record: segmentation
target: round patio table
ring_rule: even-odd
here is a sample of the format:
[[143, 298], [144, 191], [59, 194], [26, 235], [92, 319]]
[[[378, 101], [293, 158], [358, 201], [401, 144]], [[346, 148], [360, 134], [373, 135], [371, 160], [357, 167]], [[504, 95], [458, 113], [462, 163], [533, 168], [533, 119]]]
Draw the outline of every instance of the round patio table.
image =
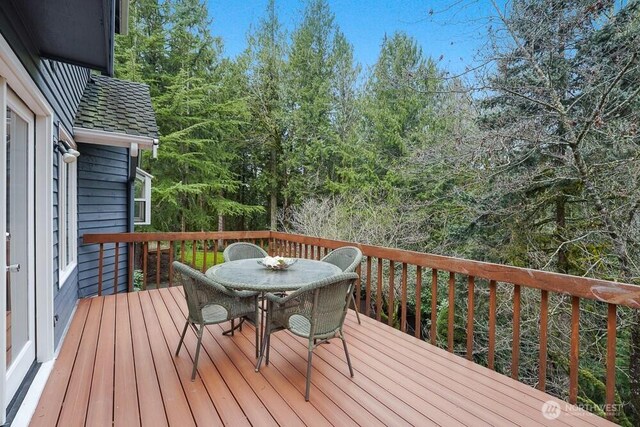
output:
[[[214, 266], [207, 270], [205, 275], [220, 284], [234, 290], [245, 290], [262, 292], [262, 301], [264, 305], [264, 294], [281, 292], [294, 291], [307, 284], [338, 274], [342, 272], [340, 268], [332, 264], [320, 261], [305, 259], [297, 259], [296, 263], [283, 270], [270, 270], [257, 262], [263, 258], [253, 258], [226, 262]], [[263, 304], [260, 317], [260, 343], [264, 338], [264, 317], [265, 309]], [[232, 328], [226, 334], [238, 327], [232, 324]], [[262, 350], [262, 344], [258, 348]]]
[[300, 259], [288, 268], [283, 270], [270, 270], [258, 263], [259, 259], [247, 259], [225, 262], [212, 267], [205, 272], [206, 276], [230, 289], [258, 291], [264, 293], [283, 292], [296, 290], [305, 285], [343, 272], [340, 268], [327, 262], [305, 259]]

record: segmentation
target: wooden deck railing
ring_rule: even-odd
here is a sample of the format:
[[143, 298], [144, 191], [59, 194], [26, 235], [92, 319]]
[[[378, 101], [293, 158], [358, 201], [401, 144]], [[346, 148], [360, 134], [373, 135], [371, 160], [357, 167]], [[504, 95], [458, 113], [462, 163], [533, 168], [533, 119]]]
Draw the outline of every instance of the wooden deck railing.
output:
[[[134, 265], [136, 256], [129, 256], [129, 275], [126, 290], [131, 291], [134, 287], [133, 272], [135, 268], [142, 270], [142, 289], [148, 288], [149, 257], [155, 251], [155, 286], [171, 286], [173, 279], [171, 262], [167, 262], [166, 281], [161, 280], [162, 251], [168, 252], [167, 260], [189, 261], [204, 271], [208, 266], [208, 257], [214, 260], [225, 246], [235, 241], [248, 241], [258, 244], [273, 255], [319, 259], [333, 249], [347, 245], [359, 246], [365, 256], [357, 271], [360, 275], [360, 288], [355, 292], [356, 303], [364, 314], [407, 332], [411, 329], [417, 338], [430, 340], [431, 344], [438, 345], [437, 334], [438, 315], [444, 310], [437, 305], [439, 288], [446, 286], [447, 311], [446, 350], [454, 353], [457, 290], [464, 289], [467, 301], [466, 308], [464, 352], [468, 360], [473, 360], [475, 339], [474, 324], [478, 296], [482, 296], [480, 289], [485, 281], [488, 294], [487, 366], [495, 370], [496, 356], [497, 300], [498, 286], [512, 286], [512, 324], [510, 376], [519, 380], [522, 299], [523, 289], [539, 293], [540, 314], [539, 323], [539, 364], [537, 388], [546, 391], [550, 294], [564, 295], [571, 301], [568, 402], [576, 404], [578, 395], [579, 353], [580, 345], [580, 300], [592, 300], [606, 305], [606, 410], [608, 419], [613, 417], [615, 405], [616, 330], [618, 307], [640, 308], [640, 286], [449, 257], [279, 232], [256, 231], [251, 232], [152, 233], [84, 234], [84, 244], [99, 244], [97, 294], [103, 293], [103, 267], [106, 245], [113, 245], [115, 252], [114, 269], [118, 268], [119, 247], [127, 244], [130, 254], [140, 253], [138, 266]], [[430, 319], [422, 319], [422, 298], [425, 293], [431, 298]], [[196, 265], [196, 251], [204, 257], [201, 265]], [[118, 271], [114, 275], [113, 289], [118, 289]], [[409, 313], [411, 304], [414, 318], [410, 325]], [[423, 323], [428, 323], [429, 327], [423, 332]], [[149, 249], [151, 242], [156, 248]]]

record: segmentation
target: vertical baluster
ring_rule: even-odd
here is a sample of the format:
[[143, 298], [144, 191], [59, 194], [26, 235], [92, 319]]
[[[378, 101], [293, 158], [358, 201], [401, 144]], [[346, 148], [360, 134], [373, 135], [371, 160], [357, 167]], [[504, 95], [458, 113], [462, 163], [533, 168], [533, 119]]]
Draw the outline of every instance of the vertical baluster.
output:
[[143, 245], [143, 268], [142, 289], [146, 291], [147, 284], [148, 262], [148, 242], [144, 242]]
[[402, 262], [401, 285], [401, 310], [402, 308], [401, 317], [401, 331], [406, 333], [407, 329], [407, 269], [407, 264]]
[[422, 270], [421, 266], [416, 266], [416, 275], [415, 298], [415, 337], [421, 340], [421, 304]]
[[196, 269], [196, 240], [193, 240], [192, 243], [192, 258], [191, 267], [195, 269]]
[[571, 301], [571, 339], [570, 356], [569, 379], [569, 403], [576, 404], [577, 400], [578, 384], [579, 354], [579, 327], [580, 301], [579, 297], [572, 296]]
[[366, 266], [366, 273], [365, 298], [365, 315], [370, 316], [371, 292], [371, 282], [372, 264], [371, 257], [367, 255]]
[[156, 250], [156, 289], [160, 289], [160, 281], [161, 259], [161, 242], [157, 240], [156, 245], [157, 243]]
[[180, 243], [180, 262], [183, 263], [184, 263], [185, 257], [185, 242], [183, 239]]
[[488, 360], [488, 369], [495, 369], [495, 344], [496, 322], [496, 298], [497, 288], [496, 281], [492, 280], [489, 283], [490, 296], [489, 309], [489, 329], [488, 333], [489, 337]]
[[608, 304], [607, 323], [607, 354], [606, 377], [606, 418], [612, 421], [615, 414], [614, 408], [615, 398], [615, 373], [616, 351], [616, 315], [617, 306], [614, 304]]
[[383, 263], [383, 259], [378, 257], [377, 268], [377, 283], [376, 306], [376, 319], [381, 322], [382, 300], [382, 283]]
[[513, 327], [512, 350], [511, 378], [518, 380], [520, 347], [520, 323], [521, 291], [521, 287], [518, 285], [514, 285], [514, 290]]
[[309, 257], [309, 245], [307, 244], [305, 244], [305, 254], [304, 258], [308, 259]]
[[468, 296], [467, 319], [467, 345], [466, 358], [469, 360], [473, 360], [473, 349], [474, 327], [475, 291], [475, 280], [474, 276], [468, 276]]
[[102, 296], [103, 278], [103, 270], [104, 248], [104, 244], [100, 242], [99, 249], [99, 254], [98, 275], [98, 296]]
[[437, 344], [436, 340], [437, 328], [436, 330], [437, 322], [437, 296], [438, 274], [438, 269], [432, 269], [431, 299], [431, 314], [430, 337], [430, 341], [433, 346]]
[[173, 276], [174, 272], [173, 268], [174, 254], [174, 241], [169, 241], [169, 287], [172, 287], [173, 283]]
[[113, 292], [115, 295], [118, 291], [117, 287], [118, 285], [119, 260], [119, 244], [117, 241], [115, 244], [114, 266], [114, 279]]
[[134, 244], [133, 242], [129, 242], [128, 247], [128, 282], [127, 291], [132, 293], [133, 289], [133, 282], [134, 260]]
[[540, 328], [539, 357], [539, 374], [538, 389], [544, 392], [546, 388], [547, 351], [548, 325], [548, 291], [544, 290], [541, 290]]
[[453, 353], [454, 347], [454, 325], [455, 303], [455, 275], [454, 271], [449, 273], [448, 290], [448, 351]]
[[394, 308], [395, 300], [395, 264], [393, 260], [389, 260], [389, 289], [388, 308], [387, 312], [388, 318], [387, 322], [389, 326], [393, 326], [393, 320], [395, 312]]
[[204, 273], [206, 271], [207, 267], [208, 244], [208, 240], [207, 239], [203, 239], [203, 255], [202, 270], [200, 270]]
[[361, 266], [359, 263], [356, 269], [356, 273], [358, 274], [357, 285], [355, 289], [356, 294], [355, 295], [355, 301], [356, 307], [358, 312], [360, 312], [361, 304], [361, 297], [362, 277], [362, 273]]

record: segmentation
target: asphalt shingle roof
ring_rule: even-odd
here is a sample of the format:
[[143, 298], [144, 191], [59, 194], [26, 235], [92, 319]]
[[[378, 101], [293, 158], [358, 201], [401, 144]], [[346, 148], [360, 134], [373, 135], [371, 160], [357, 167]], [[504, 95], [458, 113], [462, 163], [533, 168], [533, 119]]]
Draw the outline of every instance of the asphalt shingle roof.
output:
[[157, 138], [158, 130], [154, 112], [152, 107], [149, 89], [148, 85], [97, 75], [92, 75], [86, 87], [79, 105], [75, 119], [74, 127], [99, 130], [110, 132]]

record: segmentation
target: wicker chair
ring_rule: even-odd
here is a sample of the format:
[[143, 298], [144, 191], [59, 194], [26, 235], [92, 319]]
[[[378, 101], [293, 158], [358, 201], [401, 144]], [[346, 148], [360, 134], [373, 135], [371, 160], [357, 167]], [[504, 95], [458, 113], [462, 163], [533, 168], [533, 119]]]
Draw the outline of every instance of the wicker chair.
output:
[[263, 258], [269, 255], [263, 249], [256, 245], [250, 243], [242, 242], [237, 242], [239, 243], [234, 243], [225, 248], [223, 255], [225, 262], [244, 259], [257, 258]]
[[[254, 320], [258, 318], [258, 293], [245, 291], [240, 292], [230, 290], [210, 279], [200, 272], [175, 260], [173, 264], [175, 275], [175, 279], [178, 283], [183, 285], [189, 312], [176, 353], [177, 357], [179, 353], [189, 324], [194, 328], [198, 338], [191, 379], [193, 382], [196, 374], [203, 332], [206, 325], [219, 324], [237, 318], [250, 318]], [[259, 333], [256, 327], [255, 341], [256, 349], [256, 357], [259, 344]]]
[[256, 366], [256, 372], [259, 371], [263, 357], [268, 366], [271, 334], [279, 330], [287, 329], [296, 335], [308, 339], [308, 355], [305, 400], [309, 400], [311, 377], [312, 357], [313, 351], [316, 346], [338, 336], [342, 341], [350, 374], [354, 376], [345, 339], [343, 333], [343, 326], [347, 311], [349, 300], [349, 294], [358, 277], [357, 273], [342, 273], [331, 277], [309, 284], [282, 298], [272, 294], [265, 295], [269, 305], [267, 316], [265, 336], [262, 343], [262, 350]]
[[[354, 272], [362, 259], [362, 252], [357, 247], [349, 246], [345, 246], [334, 250], [320, 260], [338, 266], [344, 272]], [[358, 307], [357, 306], [353, 292], [351, 292], [351, 299], [350, 301], [353, 305], [356, 315], [358, 323], [361, 324]]]

